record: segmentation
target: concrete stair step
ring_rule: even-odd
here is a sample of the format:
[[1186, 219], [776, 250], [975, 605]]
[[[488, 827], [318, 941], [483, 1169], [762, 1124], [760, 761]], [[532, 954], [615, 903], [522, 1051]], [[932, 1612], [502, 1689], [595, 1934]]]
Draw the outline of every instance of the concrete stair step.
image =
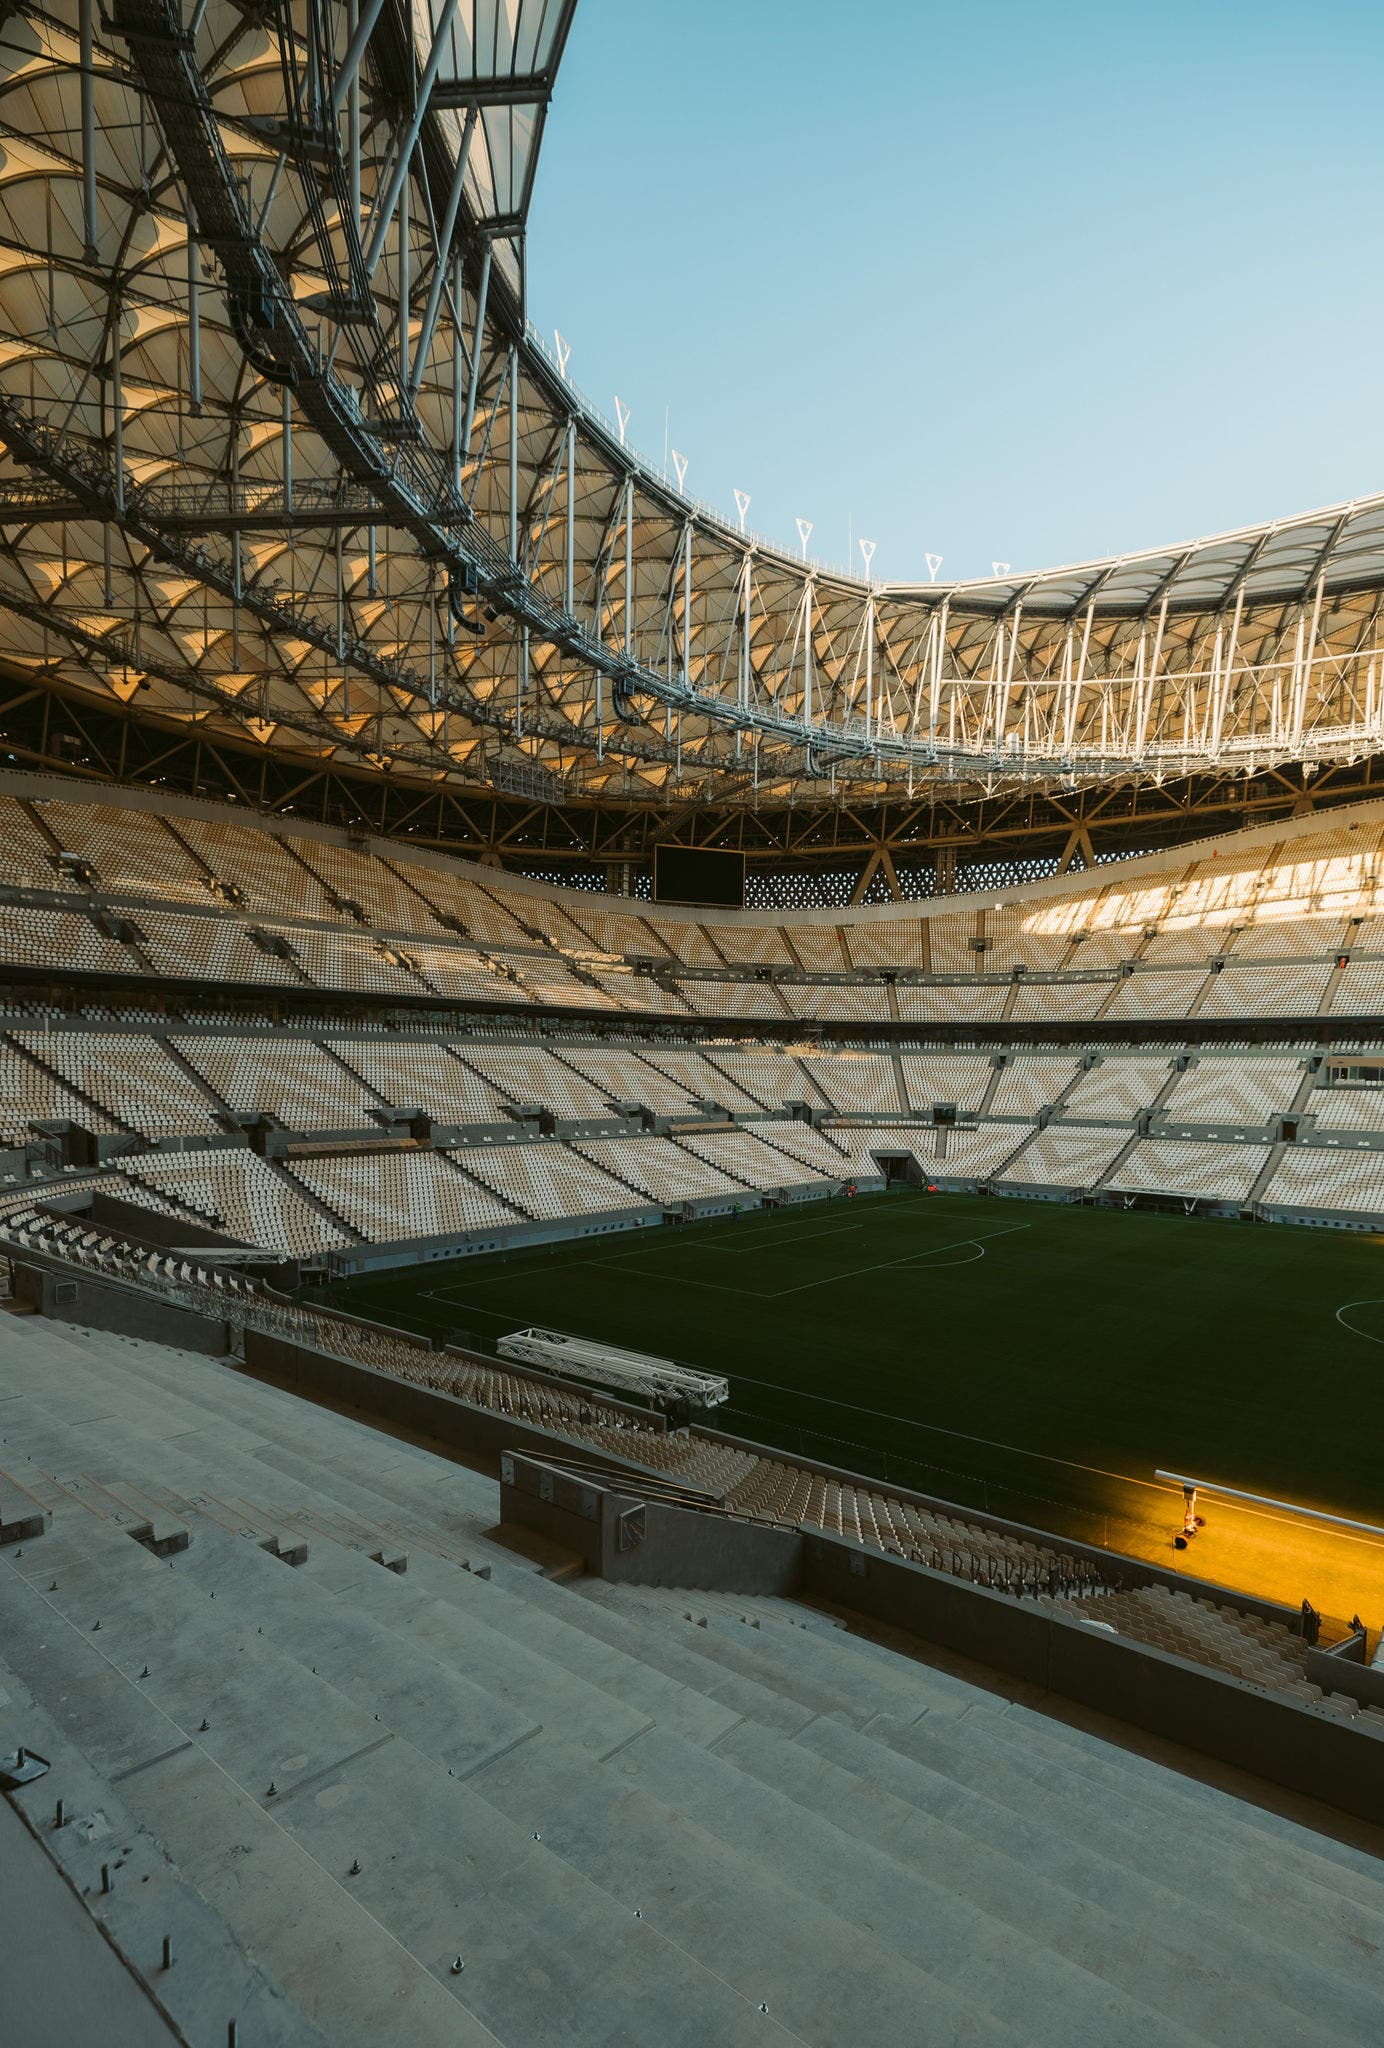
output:
[[[1169, 1808], [1168, 1785], [1183, 1782], [1175, 1774], [1150, 1765], [1146, 1776], [1122, 1790], [1098, 1770], [1085, 1771], [1075, 1758], [1067, 1768], [1054, 1767], [1028, 1735], [1029, 1716], [1021, 1723], [1004, 1716], [978, 1715], [950, 1724], [928, 1716], [905, 1728], [882, 1716], [867, 1732], [877, 1745], [893, 1749], [1029, 1821], [1059, 1829], [1095, 1852], [1140, 1873], [1169, 1891], [1194, 1886], [1222, 1921], [1253, 1933], [1275, 1924], [1274, 1897], [1259, 1881], [1270, 1846], [1262, 1835], [1250, 1843], [1228, 1800], [1225, 1829], [1206, 1810], [1194, 1822], [1186, 1807]], [[1297, 1947], [1309, 1922], [1317, 1945], [1316, 1964], [1326, 1975], [1315, 2010], [1349, 2030], [1360, 2019], [1353, 1994], [1341, 1988], [1356, 1980], [1361, 1941], [1384, 1949], [1384, 1928], [1375, 1902], [1348, 1899], [1332, 1884], [1318, 1885], [1315, 1876], [1328, 1877], [1335, 1867], [1319, 1859], [1315, 1872], [1304, 1868], [1282, 1896], [1289, 1909], [1277, 1929], [1286, 1947]]]
[[558, 1630], [569, 1654], [584, 1662], [592, 1659], [609, 1674], [605, 1681], [617, 1692], [629, 1667], [657, 1674], [730, 1716], [747, 1715], [788, 1730], [801, 1726], [816, 1710], [785, 1690], [747, 1675], [730, 1660], [714, 1655], [702, 1631], [683, 1640], [655, 1620], [605, 1597], [610, 1590], [594, 1579], [559, 1585], [536, 1574], [512, 1584], [515, 1631], [540, 1644]]
[[124, 1579], [131, 1567], [159, 1571], [161, 1562], [146, 1547], [131, 1541], [126, 1527], [93, 1514], [85, 1504], [70, 1499], [55, 1511], [43, 1543], [16, 1546], [6, 1552], [6, 1559], [19, 1577], [45, 1589], [56, 1579], [60, 1585], [70, 1584], [75, 1573], [96, 1587], [108, 1573]]
[[182, 1575], [215, 1595], [244, 1626], [252, 1623], [276, 1649], [330, 1684], [338, 1693], [461, 1779], [538, 1733], [540, 1724], [454, 1671], [449, 1665], [334, 1595], [305, 1572], [279, 1573], [265, 1554], [241, 1544], [213, 1524], [200, 1526], [195, 1557], [187, 1559]]
[[[145, 1686], [117, 1671], [89, 1641], [35, 1600], [17, 1608], [0, 1570], [0, 1611], [6, 1646], [38, 1700], [100, 1774], [115, 1784], [126, 1810], [158, 1839], [176, 1867], [224, 1921], [236, 1941], [267, 1968], [334, 2048], [373, 2048], [396, 2037], [401, 2009], [408, 2012], [409, 2043], [425, 2048], [496, 2048], [496, 2037], [474, 2019], [443, 1982], [353, 1899], [340, 1873], [321, 1869], [287, 1834], [277, 1814], [242, 1788], [203, 1748], [204, 1735], [186, 1731], [154, 1702]], [[225, 2041], [225, 2022], [218, 2033], [200, 2038]]]
[[[1184, 2045], [1205, 2036], [1161, 2008], [1155, 1974], [1144, 1971], [1140, 1989], [1123, 1982], [1111, 1967], [1110, 1946], [1101, 1940], [1050, 1940], [1050, 1929], [1031, 1933], [1019, 1916], [993, 1913], [989, 1905], [958, 1897], [949, 1866], [939, 1860], [929, 1869], [903, 1865], [863, 1838], [835, 1824], [785, 1790], [739, 1770], [722, 1743], [712, 1754], [686, 1754], [685, 1747], [656, 1729], [614, 1757], [603, 1773], [661, 1799], [771, 1876], [776, 1872], [815, 1907], [826, 1907], [1029, 2041], [1064, 2048], [1071, 2042]], [[764, 1746], [794, 1749], [742, 1724], [738, 1731]], [[1147, 1946], [1146, 1930], [1126, 1930], [1129, 1950]]]
[[22, 1542], [42, 1535], [50, 1519], [49, 1509], [19, 1480], [7, 1471], [0, 1470], [0, 1545]]
[[[650, 1929], [640, 1928], [597, 1887], [530, 1844], [530, 1835], [466, 1792], [459, 1781], [245, 1625], [209, 1624], [214, 1590], [170, 1564], [153, 1581], [137, 1570], [119, 1591], [107, 1585], [103, 1647], [62, 1631], [80, 1654], [121, 1678], [162, 1722], [163, 1745], [121, 1783], [135, 1813], [160, 1836], [253, 1952], [260, 1953], [334, 2042], [394, 2039], [376, 2005], [370, 2033], [357, 2020], [339, 2033], [325, 2026], [302, 1955], [283, 1940], [283, 1915], [302, 1925], [303, 1903], [290, 1908], [284, 1836], [328, 1877], [332, 1946], [348, 1941], [361, 1910], [391, 1934], [416, 1981], [420, 1973], [445, 1985], [452, 1956], [465, 1949], [467, 1968], [457, 1988], [471, 2006], [488, 1998], [506, 2042], [551, 2042], [554, 2012], [608, 2013], [624, 2004], [628, 2037], [692, 2042], [702, 2026], [728, 2041], [748, 2040], [752, 2009]], [[35, 1590], [14, 1575], [0, 1593], [8, 1640], [15, 1588], [30, 1603]], [[45, 1600], [39, 1626], [51, 1630], [54, 1613]], [[439, 2041], [458, 2038], [439, 2027], [421, 2035]], [[26, 1669], [36, 1657], [32, 1636], [22, 1649]], [[322, 1974], [324, 1928], [317, 1937], [317, 1975]], [[421, 2038], [410, 2008], [409, 2041]], [[149, 1676], [134, 1662], [149, 1650]]]
[[[1199, 1779], [1176, 1770], [1160, 1769], [1159, 1788], [1175, 1805], [1184, 1823], [1191, 1822], [1202, 1807], [1213, 1808], [1218, 1828], [1234, 1829], [1249, 1855], [1264, 1854], [1266, 1837], [1274, 1857], [1300, 1867], [1314, 1879], [1364, 1903], [1384, 1898], [1384, 1867], [1376, 1856], [1339, 1838], [1298, 1823], [1267, 1806], [1234, 1797]], [[1068, 1719], [1033, 1712], [1016, 1701], [1005, 1712], [1024, 1724], [1024, 1737], [1060, 1761], [1076, 1750], [1086, 1761], [1083, 1768], [1116, 1771], [1126, 1785], [1131, 1777], [1143, 1788], [1151, 1769], [1159, 1770], [1135, 1748], [1102, 1740]]]
[[[568, 1694], [581, 1704], [585, 1745], [602, 1753], [659, 1720], [698, 1742], [712, 1742], [737, 1719], [742, 1707], [717, 1694], [713, 1696], [677, 1672], [646, 1664], [626, 1648], [612, 1647], [572, 1621], [538, 1612], [498, 1583], [415, 1554], [406, 1581], [376, 1572], [371, 1582], [340, 1596], [365, 1600], [376, 1618], [406, 1617], [413, 1601], [424, 1611], [429, 1633], [450, 1643], [464, 1642], [507, 1666], [518, 1656], [531, 1681], [541, 1687], [532, 1711], [552, 1727], [563, 1727], [563, 1708], [541, 1707], [541, 1699]], [[533, 1574], [536, 1584], [550, 1584]]]
[[1309, 2021], [1317, 1992], [1310, 1960], [1261, 1935], [1227, 1927], [1195, 1889], [1162, 1885], [1093, 1849], [1066, 1830], [1022, 1820], [952, 1784], [912, 1782], [908, 1798], [889, 1767], [876, 1771], [868, 1739], [817, 1723], [794, 1742], [773, 1740], [744, 1722], [717, 1745], [717, 1756], [829, 1820], [840, 1832], [858, 1837], [907, 1868], [929, 1875], [943, 1871], [950, 1891], [1168, 2013], [1189, 2031], [1217, 2043], [1246, 2034], [1264, 2042], [1305, 2040], [1299, 2011], [1285, 2022], [1281, 2000], [1260, 1986], [1292, 1971], [1304, 1988]]
[[[719, 1663], [770, 1690], [794, 1706], [798, 1726], [803, 1714], [838, 1713], [861, 1726], [881, 1709], [863, 1688], [858, 1670], [832, 1660], [834, 1635], [817, 1655], [818, 1638], [782, 1626], [766, 1631], [719, 1619], [702, 1628], [663, 1606], [635, 1603], [635, 1610], [649, 1635], [663, 1638], [668, 1646]], [[921, 1666], [910, 1666], [896, 1684], [907, 1689], [901, 1709], [906, 1713], [971, 1711], [979, 1695], [973, 1687], [962, 1688]], [[588, 1578], [573, 1590], [583, 1603], [603, 1613], [603, 1628], [624, 1623], [629, 1612], [627, 1593], [648, 1590], [615, 1587]]]
[[[0, 1661], [0, 1754], [26, 1743], [50, 1761], [49, 1773], [9, 1795], [21, 1841], [26, 1827], [35, 1852], [24, 1866], [25, 1899], [7, 1901], [7, 1933], [22, 1944], [22, 1907], [35, 1914], [34, 1997], [30, 2008], [8, 2016], [16, 2043], [37, 2023], [44, 2041], [96, 2039], [96, 2009], [108, 2001], [109, 2040], [172, 2043], [176, 2036], [156, 2024], [154, 2007], [166, 2016], [181, 2043], [225, 2041], [233, 2018], [241, 2038], [272, 2048], [328, 2048], [322, 2036], [230, 1934], [230, 1930], [153, 1837], [126, 1809], [109, 1779], [99, 1774], [12, 1668]], [[64, 1884], [88, 1917], [120, 1962], [96, 1988], [91, 1951], [78, 1957], [68, 1946], [82, 1923], [64, 1928], [60, 1949], [49, 1944], [59, 1925]], [[87, 2012], [66, 2008], [65, 1986], [51, 1981], [54, 1957], [83, 1980]], [[126, 1984], [140, 1986], [152, 2005], [125, 2004]], [[56, 1898], [37, 1882], [46, 1873], [45, 1858], [53, 1873]], [[62, 1827], [54, 1825], [55, 1801], [61, 1798], [67, 1817]], [[172, 1941], [172, 1968], [162, 1967], [164, 1940]], [[102, 1887], [102, 1864], [112, 1879], [108, 1890]]]
[[156, 1556], [164, 1557], [186, 1550], [190, 1535], [186, 1521], [145, 1496], [128, 1482], [96, 1481], [83, 1474], [82, 1481], [89, 1489], [98, 1509]]
[[[987, 1702], [974, 1686], [947, 1683], [946, 1675], [897, 1655], [879, 1655], [867, 1661], [858, 1643], [839, 1627], [794, 1627], [784, 1610], [756, 1613], [750, 1623], [733, 1607], [707, 1616], [703, 1632], [748, 1658], [768, 1660], [781, 1670], [796, 1669], [830, 1683], [848, 1706], [848, 1717], [861, 1724], [875, 1713], [889, 1710], [908, 1720], [923, 1711], [975, 1711]], [[689, 1611], [663, 1600], [660, 1589], [640, 1603], [659, 1612], [668, 1625], [686, 1631]], [[648, 1595], [652, 1589], [620, 1588], [620, 1595]], [[838, 1710], [825, 1704], [820, 1711]]]
[[[656, 1609], [650, 1617], [650, 1628], [668, 1641], [745, 1678], [812, 1713], [838, 1713], [862, 1726], [878, 1708], [835, 1683], [829, 1667], [823, 1668], [810, 1653], [803, 1659], [794, 1656], [789, 1643], [761, 1643], [761, 1632], [717, 1616], [702, 1624]], [[593, 1585], [591, 1604], [608, 1604], [615, 1613], [623, 1612], [625, 1588], [609, 1588], [604, 1594]]]
[[184, 1515], [197, 1516], [255, 1545], [273, 1557], [291, 1566], [300, 1566], [307, 1561], [309, 1546], [306, 1534], [289, 1518], [229, 1494], [223, 1496], [200, 1490], [183, 1497], [171, 1492], [164, 1497]]
[[708, 1966], [806, 2042], [832, 2048], [847, 2040], [916, 2040], [924, 2011], [928, 2048], [993, 2048], [1027, 2039], [986, 2013], [977, 1981], [967, 1982], [964, 1954], [946, 1959], [923, 1926], [917, 1943], [939, 1966], [933, 1971], [896, 1953], [875, 1935], [808, 1897], [773, 1870], [739, 1852], [681, 1811], [613, 1772], [581, 1768], [555, 1748], [538, 1758], [504, 1760], [476, 1782], [477, 1794], [516, 1822], [541, 1834], [544, 1846], [616, 1898], [630, 1917], [635, 1913]]

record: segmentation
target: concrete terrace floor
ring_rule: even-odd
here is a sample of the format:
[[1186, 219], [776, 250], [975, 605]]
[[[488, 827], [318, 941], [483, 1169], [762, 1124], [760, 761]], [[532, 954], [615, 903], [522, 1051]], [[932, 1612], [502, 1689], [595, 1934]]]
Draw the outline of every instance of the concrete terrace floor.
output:
[[[47, 1533], [0, 1554], [0, 1645], [17, 1681], [172, 1862], [288, 2004], [334, 2048], [551, 2048], [879, 2040], [925, 2048], [1377, 2048], [1384, 1997], [1384, 1873], [1379, 1832], [1094, 1721], [947, 1659], [905, 1655], [794, 1602], [550, 1580], [497, 1540], [495, 1479], [200, 1356], [9, 1318], [0, 1330], [0, 1463], [50, 1505]], [[131, 1489], [190, 1534], [188, 1549], [162, 1558], [130, 1539], [110, 1503]], [[0, 1747], [16, 1740], [11, 1708], [1, 1708]], [[306, 1553], [293, 1567], [263, 1545]]]

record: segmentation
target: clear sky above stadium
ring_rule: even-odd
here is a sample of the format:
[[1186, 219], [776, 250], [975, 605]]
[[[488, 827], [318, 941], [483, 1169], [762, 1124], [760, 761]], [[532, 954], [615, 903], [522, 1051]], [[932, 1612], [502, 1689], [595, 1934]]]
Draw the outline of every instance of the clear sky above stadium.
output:
[[530, 316], [571, 343], [571, 378], [609, 416], [617, 393], [632, 410], [629, 441], [658, 465], [668, 442], [688, 458], [687, 489], [734, 517], [734, 489], [750, 493], [748, 525], [797, 550], [796, 517], [813, 521], [810, 553], [860, 570], [859, 537], [876, 540], [875, 576], [925, 578], [925, 552], [942, 556], [942, 578], [1069, 561], [1191, 537], [1384, 488], [1384, 268], [1377, 253], [1384, 200], [1384, 10], [1363, 0], [1318, 0], [1315, 6], [1172, 0], [1150, 5], [911, 0], [856, 7], [829, 0], [580, 0], [547, 133], [530, 235]]

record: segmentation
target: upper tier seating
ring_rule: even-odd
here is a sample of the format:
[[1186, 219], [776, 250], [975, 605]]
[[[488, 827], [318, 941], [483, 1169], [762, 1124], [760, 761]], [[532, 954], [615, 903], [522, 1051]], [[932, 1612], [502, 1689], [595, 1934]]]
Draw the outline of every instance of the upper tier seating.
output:
[[[843, 951], [841, 931], [845, 929], [814, 929], [810, 926], [795, 925], [787, 935], [789, 943], [802, 969], [809, 973], [839, 974], [855, 966], [876, 964], [869, 960], [857, 961], [854, 951]], [[912, 944], [917, 945], [917, 926], [912, 926]]]
[[1064, 1118], [1132, 1123], [1141, 1112], [1148, 1109], [1169, 1080], [1172, 1068], [1167, 1056], [1123, 1056], [1108, 1051], [1099, 1063], [1084, 1073], [1067, 1096], [1063, 1106]]
[[565, 1059], [548, 1052], [523, 1048], [468, 1046], [458, 1052], [505, 1100], [515, 1106], [538, 1104], [561, 1119], [604, 1118], [611, 1116], [611, 1097]]
[[0, 796], [0, 884], [63, 893], [77, 893], [81, 886], [77, 879], [58, 865], [58, 850], [47, 840], [25, 805], [9, 796]]
[[208, 901], [207, 877], [197, 861], [163, 820], [144, 811], [56, 800], [45, 803], [40, 815], [65, 852], [71, 853], [95, 867], [101, 894], [150, 896], [171, 901]]
[[1003, 1167], [1002, 1180], [1011, 1183], [1089, 1188], [1102, 1178], [1127, 1140], [1127, 1134], [1111, 1129], [1068, 1127], [1054, 1123], [1028, 1140]]
[[333, 1226], [299, 1194], [288, 1179], [248, 1149], [215, 1150], [192, 1153], [151, 1155], [119, 1162], [125, 1180], [168, 1196], [206, 1218], [211, 1226], [244, 1243], [291, 1256], [305, 1257], [348, 1243], [345, 1232]]
[[577, 1140], [574, 1149], [647, 1199], [671, 1206], [691, 1201], [743, 1194], [745, 1187], [667, 1138], [655, 1137], [633, 1141], [626, 1139]]
[[15, 1032], [15, 1038], [26, 1050], [99, 1105], [126, 1128], [150, 1138], [174, 1134], [214, 1135], [222, 1128], [208, 1094], [178, 1065], [164, 1045], [149, 1036], [57, 1030]]
[[1026, 912], [1018, 910], [987, 911], [985, 918], [985, 951], [977, 960], [978, 967], [989, 973], [1007, 973], [1016, 965], [1040, 971], [1087, 964], [1079, 960], [1067, 961], [1074, 940], [1065, 932], [1047, 930]]
[[1024, 1054], [1000, 1070], [994, 1092], [987, 1107], [987, 1114], [996, 1117], [1033, 1117], [1042, 1108], [1054, 1103], [1076, 1074], [1077, 1062], [1070, 1052], [1049, 1055], [1038, 1053]]
[[1161, 1110], [1173, 1123], [1265, 1125], [1288, 1109], [1304, 1078], [1301, 1058], [1255, 1058], [1208, 1054], [1177, 1078]]
[[903, 1110], [894, 1063], [886, 1054], [843, 1052], [828, 1059], [807, 1057], [802, 1060], [802, 1065], [830, 1106], [841, 1113], [855, 1115], [900, 1114]]
[[358, 906], [371, 925], [402, 934], [431, 930], [436, 921], [429, 907], [399, 876], [388, 861], [329, 841], [284, 835], [284, 848], [300, 865], [307, 902], [322, 904], [314, 914], [330, 917], [340, 915], [342, 904]]
[[273, 833], [253, 829], [249, 820], [207, 819], [179, 814], [175, 829], [215, 879], [240, 891], [251, 914], [334, 916], [322, 893]]
[[1312, 1089], [1303, 1110], [1303, 1115], [1313, 1114], [1318, 1131], [1384, 1131], [1384, 1090], [1345, 1083]]
[[89, 1130], [107, 1133], [119, 1128], [110, 1117], [92, 1107], [23, 1054], [7, 1046], [0, 1046], [0, 1145], [21, 1147], [28, 1141], [34, 1125], [42, 1121], [69, 1121]]
[[951, 1103], [964, 1112], [977, 1111], [995, 1074], [994, 1063], [988, 1054], [965, 1055], [927, 1054], [906, 1054], [900, 1056], [908, 1102], [914, 1111], [930, 1112], [938, 1103]]
[[522, 1216], [438, 1154], [384, 1151], [377, 1154], [294, 1160], [292, 1170], [297, 1179], [360, 1236], [377, 1243], [435, 1236], [455, 1236], [513, 1226]]
[[566, 1145], [521, 1144], [472, 1148], [456, 1155], [457, 1163], [527, 1217], [549, 1219], [634, 1208], [640, 1200], [627, 1186]]
[[1369, 1150], [1330, 1150], [1289, 1146], [1260, 1199], [1266, 1203], [1283, 1207], [1364, 1212], [1384, 1218], [1384, 1152]]
[[1246, 1201], [1270, 1154], [1266, 1146], [1189, 1142], [1143, 1139], [1122, 1159], [1106, 1185], [1117, 1191], [1162, 1193], [1235, 1202]]
[[[925, 969], [925, 925], [911, 917], [891, 918], [885, 921], [865, 924], [855, 922], [842, 926], [841, 932], [852, 970], [888, 968]], [[829, 946], [822, 946], [819, 972], [840, 971], [842, 961], [831, 959]], [[803, 944], [796, 944], [798, 935], [794, 934], [796, 948], [806, 968], [817, 964], [805, 957]]]
[[774, 926], [708, 924], [705, 928], [709, 938], [728, 965], [772, 965], [787, 968], [793, 965], [793, 958], [785, 943], [782, 932]]
[[191, 1035], [171, 1040], [179, 1052], [194, 1066], [232, 1113], [247, 1117], [269, 1115], [288, 1128], [301, 1131], [346, 1129], [371, 1125], [376, 1097], [324, 1049], [308, 1041], [278, 1038], [224, 1039]]
[[[83, 786], [45, 784], [26, 801], [0, 796], [9, 829], [0, 882], [27, 883], [75, 906], [0, 904], [0, 950], [17, 968], [245, 985], [317, 986], [379, 999], [736, 1019], [787, 1027], [793, 1019], [887, 1024], [1118, 1023], [1140, 1019], [1384, 1015], [1384, 918], [1379, 914], [1384, 815], [1372, 804], [1334, 824], [1284, 825], [1017, 889], [998, 904], [983, 892], [951, 904], [815, 913], [776, 912], [717, 918], [650, 905], [616, 905], [597, 891], [552, 891], [403, 846], [234, 813], [113, 803]], [[97, 929], [101, 895], [132, 898], [125, 942]], [[861, 976], [836, 982], [757, 981], [763, 971]], [[949, 983], [880, 982], [879, 970], [957, 977]], [[680, 975], [671, 987], [640, 970], [651, 960]], [[59, 847], [90, 868], [60, 872]], [[1057, 969], [1088, 979], [1034, 980]]]
[[526, 915], [525, 899], [515, 895], [513, 911], [481, 884], [448, 867], [420, 868], [402, 857], [392, 863], [398, 875], [407, 881], [429, 908], [429, 916], [419, 927], [426, 932], [434, 930], [439, 919], [453, 919], [483, 948], [523, 947], [534, 943]]
[[509, 1098], [466, 1065], [462, 1056], [445, 1045], [416, 1040], [394, 1044], [362, 1038], [331, 1041], [331, 1049], [382, 1100], [399, 1109], [421, 1111], [441, 1124], [506, 1123], [504, 1104]]

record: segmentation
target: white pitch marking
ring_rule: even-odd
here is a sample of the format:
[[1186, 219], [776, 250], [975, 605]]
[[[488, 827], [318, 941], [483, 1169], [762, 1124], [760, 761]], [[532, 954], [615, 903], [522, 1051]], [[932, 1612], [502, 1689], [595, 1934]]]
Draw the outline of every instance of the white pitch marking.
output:
[[994, 1232], [986, 1233], [984, 1238], [972, 1237], [920, 1252], [915, 1251], [896, 1259], [826, 1277], [819, 1280], [772, 1292], [760, 1298], [771, 1300], [862, 1276], [874, 1271], [899, 1267], [940, 1252], [974, 1245], [978, 1246], [991, 1239], [1032, 1227], [1027, 1225], [1016, 1225]]
[[1342, 1305], [1335, 1311], [1335, 1319], [1349, 1332], [1377, 1344], [1384, 1344], [1384, 1338], [1358, 1329], [1352, 1324], [1345, 1320], [1346, 1312], [1357, 1307], [1375, 1305], [1384, 1305], [1384, 1297], [1359, 1299]]

